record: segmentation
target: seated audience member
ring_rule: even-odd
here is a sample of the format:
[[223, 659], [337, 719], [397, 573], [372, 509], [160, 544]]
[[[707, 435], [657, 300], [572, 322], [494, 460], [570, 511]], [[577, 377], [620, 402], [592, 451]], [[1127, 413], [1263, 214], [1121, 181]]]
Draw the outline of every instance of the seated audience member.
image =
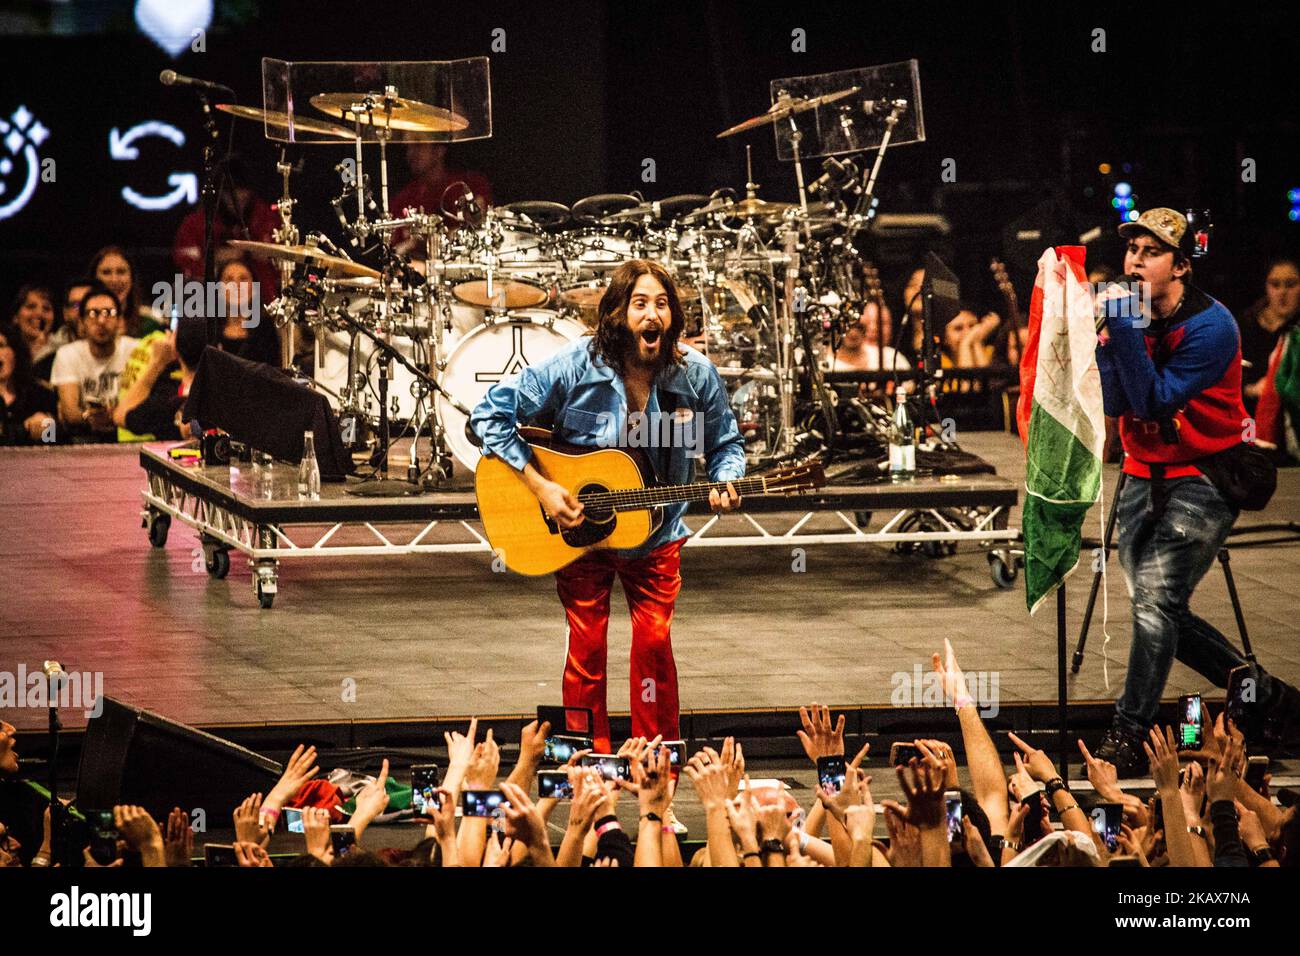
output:
[[78, 318], [80, 303], [86, 292], [95, 281], [91, 279], [79, 278], [74, 280], [65, 287], [60, 318], [56, 323], [54, 331], [49, 340], [49, 346], [43, 358], [33, 360], [33, 374], [37, 380], [49, 385], [53, 362], [58, 348], [77, 340], [80, 336]]
[[43, 286], [30, 284], [22, 286], [15, 297], [7, 322], [13, 325], [22, 336], [33, 368], [53, 353], [61, 343], [55, 339], [56, 322], [52, 294]]
[[1277, 450], [1291, 460], [1300, 460], [1300, 323], [1292, 323], [1280, 338], [1267, 362], [1266, 373], [1260, 381], [1259, 397], [1254, 416], [1257, 427], [1256, 439], [1261, 446]]
[[117, 296], [102, 284], [95, 284], [82, 299], [79, 324], [84, 337], [59, 349], [52, 368], [51, 383], [57, 391], [59, 418], [73, 440], [115, 442], [116, 436], [112, 413], [118, 395], [119, 379], [138, 340], [121, 333], [121, 305]]
[[16, 326], [0, 327], [0, 445], [21, 445], [53, 442], [56, 438], [55, 422], [57, 413], [57, 401], [53, 391], [34, 379], [24, 337]]
[[279, 336], [272, 319], [262, 312], [263, 303], [259, 294], [260, 283], [255, 284], [254, 274], [248, 262], [242, 257], [233, 256], [226, 259], [219, 269], [218, 276], [225, 299], [226, 320], [221, 333], [220, 347], [225, 351], [243, 358], [279, 367], [281, 363]]
[[834, 353], [829, 366], [830, 370], [864, 370], [869, 371], [897, 369], [901, 371], [910, 369], [910, 363], [888, 343], [892, 326], [892, 319], [888, 309], [884, 310], [882, 331], [881, 310], [875, 303], [867, 302], [859, 318], [847, 327], [841, 345]]
[[110, 245], [98, 251], [92, 259], [88, 273], [115, 295], [120, 304], [122, 334], [136, 338], [164, 328], [163, 320], [154, 310], [142, 304], [139, 278], [133, 265], [121, 247]]
[[1266, 273], [1265, 295], [1244, 312], [1239, 320], [1241, 333], [1243, 398], [1248, 412], [1254, 413], [1265, 386], [1264, 381], [1268, 368], [1269, 360], [1279, 341], [1295, 324], [1300, 311], [1300, 266], [1292, 259], [1278, 259], [1271, 263]]
[[998, 333], [1003, 323], [997, 313], [989, 312], [977, 320], [975, 311], [964, 308], [949, 324], [945, 331], [945, 354], [950, 354], [957, 368], [977, 368], [986, 367], [992, 363], [995, 355], [995, 346], [990, 342]]
[[149, 351], [148, 359], [122, 390], [113, 414], [113, 421], [126, 432], [127, 438], [119, 432], [119, 440], [177, 440], [183, 436], [180, 414], [206, 343], [206, 323], [201, 319], [181, 319], [175, 332], [156, 333], [140, 345]]

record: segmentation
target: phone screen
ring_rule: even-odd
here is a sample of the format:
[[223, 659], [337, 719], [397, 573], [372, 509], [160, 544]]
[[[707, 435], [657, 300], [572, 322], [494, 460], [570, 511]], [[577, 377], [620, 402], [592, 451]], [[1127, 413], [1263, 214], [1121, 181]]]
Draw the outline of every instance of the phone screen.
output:
[[945, 807], [949, 842], [959, 842], [963, 840], [962, 817], [962, 800], [960, 791], [950, 790], [945, 792]]
[[1242, 665], [1232, 669], [1229, 673], [1225, 704], [1226, 720], [1230, 720], [1239, 728], [1246, 728], [1247, 720], [1256, 696], [1254, 682], [1249, 665]]
[[295, 833], [304, 833], [303, 811], [299, 808], [285, 808], [284, 813], [288, 832]]
[[563, 735], [555, 735], [547, 738], [545, 742], [543, 757], [545, 761], [555, 764], [565, 764], [577, 752], [581, 750], [590, 750], [594, 744], [590, 737]]
[[670, 767], [677, 768], [684, 764], [686, 760], [687, 747], [685, 741], [678, 740], [676, 741], [665, 741], [661, 743], [660, 748], [656, 748], [654, 756], [658, 759], [658, 750], [661, 748], [667, 748], [669, 752]]
[[489, 818], [504, 815], [505, 798], [500, 790], [467, 790], [462, 792], [462, 806], [463, 816]]
[[631, 780], [630, 762], [627, 758], [610, 755], [589, 754], [582, 759], [582, 766], [593, 766], [598, 768], [603, 778], [607, 780]]
[[1122, 805], [1118, 803], [1102, 803], [1094, 806], [1091, 812], [1091, 818], [1094, 832], [1101, 836], [1108, 850], [1112, 852], [1116, 849], [1122, 822]]
[[348, 824], [330, 826], [331, 843], [334, 855], [339, 858], [346, 855], [356, 846], [356, 839], [355, 832], [352, 826]]
[[1197, 694], [1180, 696], [1180, 717], [1178, 743], [1178, 750], [1197, 750], [1202, 746], [1202, 712], [1201, 696]]
[[539, 798], [551, 798], [559, 800], [571, 799], [573, 795], [573, 789], [566, 772], [562, 771], [539, 771], [538, 776], [538, 788]]
[[818, 758], [817, 763], [818, 780], [821, 787], [833, 793], [838, 793], [843, 788], [846, 775], [846, 767], [843, 755], [837, 756], [823, 756]]
[[418, 817], [438, 808], [440, 799], [436, 791], [440, 782], [439, 765], [433, 764], [411, 766], [412, 785], [412, 809]]
[[912, 759], [922, 760], [923, 756], [917, 746], [912, 743], [896, 742], [891, 745], [890, 762], [891, 766], [908, 765]]
[[119, 835], [112, 810], [87, 810], [84, 814], [91, 828], [91, 837], [90, 848], [92, 856], [101, 866], [106, 866], [118, 858], [118, 843]]

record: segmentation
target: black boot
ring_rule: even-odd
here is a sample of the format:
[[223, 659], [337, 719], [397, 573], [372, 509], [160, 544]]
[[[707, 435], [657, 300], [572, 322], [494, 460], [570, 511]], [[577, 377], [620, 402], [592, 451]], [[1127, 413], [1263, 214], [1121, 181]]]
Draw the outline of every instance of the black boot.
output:
[[1143, 749], [1141, 738], [1128, 733], [1115, 721], [1094, 753], [1097, 759], [1107, 761], [1115, 765], [1117, 774], [1120, 779], [1128, 779], [1147, 776], [1149, 769], [1149, 762]]
[[1248, 743], [1263, 743], [1267, 745], [1286, 744], [1296, 736], [1296, 732], [1300, 727], [1300, 690], [1271, 675], [1259, 668], [1261, 696], [1258, 707], [1257, 727], [1254, 740], [1248, 730], [1243, 728]]

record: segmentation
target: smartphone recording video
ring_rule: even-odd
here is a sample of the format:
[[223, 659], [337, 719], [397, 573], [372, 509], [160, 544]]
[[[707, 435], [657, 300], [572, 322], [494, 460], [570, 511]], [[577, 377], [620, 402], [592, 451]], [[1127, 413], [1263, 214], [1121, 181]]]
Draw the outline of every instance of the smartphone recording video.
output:
[[543, 756], [543, 761], [555, 765], [561, 765], [566, 763], [579, 751], [592, 749], [593, 743], [592, 738], [588, 737], [564, 735], [547, 736], [544, 747]]
[[962, 825], [962, 798], [959, 790], [946, 790], [944, 795], [948, 837], [950, 843], [962, 841], [964, 837]]
[[820, 786], [832, 793], [839, 793], [844, 786], [846, 775], [846, 764], [843, 755], [823, 756], [817, 759], [817, 767], [818, 781]]
[[573, 789], [566, 770], [538, 771], [538, 794], [540, 799], [572, 800]]
[[284, 808], [284, 815], [288, 832], [293, 833], [305, 833], [302, 808]]
[[581, 765], [588, 767], [596, 767], [604, 779], [612, 781], [616, 780], [631, 781], [630, 762], [628, 758], [607, 754], [590, 754], [582, 758]]
[[440, 805], [440, 798], [437, 792], [440, 782], [440, 772], [437, 764], [422, 764], [411, 766], [412, 808], [415, 817], [423, 817], [438, 809]]
[[652, 753], [653, 757], [657, 760], [660, 749], [668, 748], [670, 767], [676, 769], [685, 764], [687, 757], [687, 747], [685, 741], [679, 740], [663, 741]]
[[1122, 805], [1118, 803], [1100, 803], [1093, 806], [1090, 814], [1094, 831], [1100, 836], [1109, 852], [1115, 851], [1122, 824]]
[[1201, 694], [1182, 695], [1179, 699], [1179, 725], [1177, 743], [1177, 750], [1200, 750], [1203, 743], [1203, 712]]
[[923, 755], [919, 748], [914, 743], [906, 742], [896, 742], [891, 745], [890, 756], [890, 766], [907, 766], [912, 759], [923, 760]]
[[462, 812], [465, 817], [493, 818], [504, 815], [505, 796], [500, 790], [467, 790], [462, 792]]

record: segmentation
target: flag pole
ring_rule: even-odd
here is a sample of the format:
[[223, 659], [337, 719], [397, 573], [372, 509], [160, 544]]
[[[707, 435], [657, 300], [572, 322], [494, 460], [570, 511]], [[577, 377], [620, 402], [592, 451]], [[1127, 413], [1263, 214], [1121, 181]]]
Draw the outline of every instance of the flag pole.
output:
[[1057, 637], [1058, 697], [1058, 742], [1059, 758], [1058, 771], [1063, 781], [1069, 783], [1068, 759], [1069, 755], [1069, 745], [1067, 719], [1066, 638], [1066, 605], [1065, 582], [1061, 581], [1057, 588], [1056, 612]]

